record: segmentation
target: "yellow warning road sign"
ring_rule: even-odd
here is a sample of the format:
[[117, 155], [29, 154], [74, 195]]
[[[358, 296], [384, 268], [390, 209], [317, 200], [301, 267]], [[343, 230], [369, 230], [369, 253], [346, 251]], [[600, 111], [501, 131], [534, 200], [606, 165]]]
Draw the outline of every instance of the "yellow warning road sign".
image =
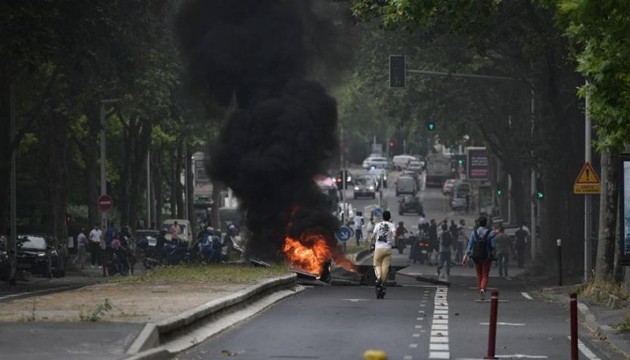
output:
[[590, 162], [586, 162], [582, 168], [574, 184], [574, 194], [600, 194], [600, 180], [597, 174], [591, 165]]

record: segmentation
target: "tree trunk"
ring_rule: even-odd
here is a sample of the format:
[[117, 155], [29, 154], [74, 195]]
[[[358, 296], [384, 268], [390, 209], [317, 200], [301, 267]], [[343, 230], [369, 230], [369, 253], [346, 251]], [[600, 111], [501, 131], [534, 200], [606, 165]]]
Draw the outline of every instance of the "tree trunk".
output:
[[[146, 181], [146, 163], [147, 159], [146, 155], [151, 141], [152, 127], [151, 122], [147, 119], [143, 119], [140, 126], [135, 127], [140, 130], [134, 137], [133, 143], [132, 162], [130, 165], [130, 177], [128, 197], [129, 198], [128, 215], [124, 224], [134, 224], [138, 218], [138, 210], [141, 199], [141, 190]], [[146, 224], [147, 228], [152, 224]]]
[[162, 154], [163, 148], [161, 148], [156, 151], [152, 151], [151, 157], [153, 166], [151, 167], [152, 177], [152, 186], [154, 195], [155, 205], [153, 211], [155, 221], [155, 225], [159, 228], [162, 222], [163, 193], [162, 183], [163, 175], [162, 177], [161, 167], [157, 164], [162, 164], [163, 159]]
[[53, 114], [52, 118], [45, 122], [46, 134], [45, 140], [48, 143], [46, 147], [48, 157], [46, 174], [45, 178], [48, 184], [49, 196], [49, 217], [52, 227], [52, 232], [57, 239], [62, 244], [66, 244], [68, 233], [66, 219], [68, 186], [68, 172], [67, 168], [68, 150], [68, 139], [69, 119], [61, 114]]
[[0, 204], [3, 204], [0, 207], [0, 234], [8, 234], [8, 216], [10, 188], [11, 160], [12, 148], [11, 149], [10, 117], [10, 83], [0, 59]]
[[86, 199], [86, 204], [88, 207], [88, 219], [90, 227], [99, 224], [99, 214], [97, 200], [100, 193], [98, 185], [99, 173], [99, 148], [96, 141], [99, 137], [100, 125], [100, 116], [98, 100], [93, 100], [86, 107], [86, 112], [88, 120], [88, 135], [81, 143], [81, 148], [85, 157], [85, 172], [82, 177], [85, 181]]
[[194, 175], [192, 171], [192, 158], [193, 154], [191, 145], [186, 144], [186, 160], [185, 158], [187, 173], [186, 179], [187, 185], [186, 204], [188, 211], [188, 219], [191, 224], [191, 231], [196, 230], [197, 229], [196, 218], [194, 210], [194, 186], [193, 179]]
[[599, 227], [597, 253], [595, 267], [595, 280], [610, 280], [613, 276], [615, 253], [615, 248], [617, 236], [617, 209], [619, 205], [618, 198], [619, 194], [618, 173], [618, 154], [613, 150], [606, 150], [601, 153], [601, 166], [602, 170], [601, 185]]

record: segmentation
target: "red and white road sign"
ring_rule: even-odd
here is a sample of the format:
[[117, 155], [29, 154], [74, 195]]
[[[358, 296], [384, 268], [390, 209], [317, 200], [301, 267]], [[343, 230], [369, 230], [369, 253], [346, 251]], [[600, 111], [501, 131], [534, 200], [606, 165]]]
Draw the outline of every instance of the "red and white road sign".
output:
[[104, 212], [111, 210], [113, 206], [113, 201], [112, 197], [106, 194], [99, 196], [98, 201], [97, 201], [99, 209]]

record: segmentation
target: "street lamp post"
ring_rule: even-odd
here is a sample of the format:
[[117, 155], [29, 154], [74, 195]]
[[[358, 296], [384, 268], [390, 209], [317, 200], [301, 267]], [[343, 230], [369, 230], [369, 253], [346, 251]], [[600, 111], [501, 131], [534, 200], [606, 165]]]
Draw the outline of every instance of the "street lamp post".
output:
[[[100, 102], [100, 123], [101, 127], [100, 136], [100, 164], [101, 169], [100, 195], [107, 195], [106, 172], [106, 144], [105, 121], [106, 114], [105, 105], [117, 103], [121, 99], [101, 99]], [[106, 211], [100, 211], [100, 221], [102, 229], [106, 229], [108, 219]]]

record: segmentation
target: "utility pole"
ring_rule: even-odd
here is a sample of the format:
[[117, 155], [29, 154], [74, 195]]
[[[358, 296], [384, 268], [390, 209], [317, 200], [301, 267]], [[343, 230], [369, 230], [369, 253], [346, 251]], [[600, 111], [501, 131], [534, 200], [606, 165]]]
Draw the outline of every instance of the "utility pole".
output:
[[[592, 243], [591, 233], [592, 231], [592, 195], [588, 194], [585, 194], [584, 203], [584, 282], [588, 281], [592, 270]], [[587, 88], [585, 99], [585, 163], [590, 163], [592, 159], [591, 152], [591, 120], [589, 112], [590, 106], [590, 98], [588, 89]]]
[[14, 286], [16, 285], [17, 269], [17, 235], [16, 186], [16, 155], [17, 147], [15, 143], [16, 139], [16, 118], [15, 95], [15, 87], [14, 83], [11, 83], [10, 88], [10, 132], [11, 144], [10, 146], [12, 150], [11, 159], [10, 188], [10, 230], [9, 243], [7, 247], [10, 258], [10, 266], [9, 283]]

